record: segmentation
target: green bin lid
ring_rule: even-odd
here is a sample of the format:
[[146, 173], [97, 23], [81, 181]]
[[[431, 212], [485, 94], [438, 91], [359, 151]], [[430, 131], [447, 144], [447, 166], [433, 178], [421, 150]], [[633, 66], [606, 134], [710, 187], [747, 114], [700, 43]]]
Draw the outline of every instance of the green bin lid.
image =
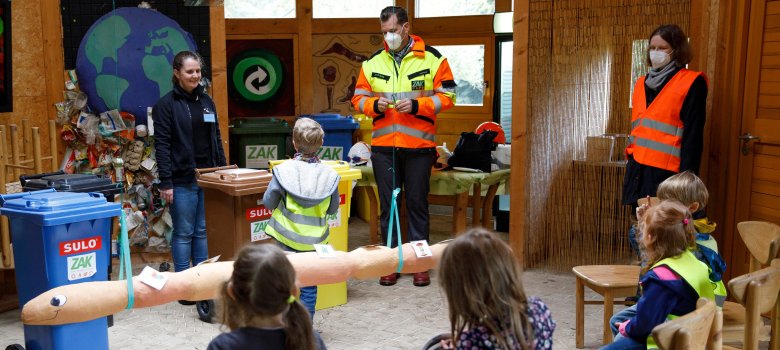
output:
[[230, 126], [230, 134], [289, 134], [291, 130], [286, 121], [273, 118], [239, 118], [233, 120]]

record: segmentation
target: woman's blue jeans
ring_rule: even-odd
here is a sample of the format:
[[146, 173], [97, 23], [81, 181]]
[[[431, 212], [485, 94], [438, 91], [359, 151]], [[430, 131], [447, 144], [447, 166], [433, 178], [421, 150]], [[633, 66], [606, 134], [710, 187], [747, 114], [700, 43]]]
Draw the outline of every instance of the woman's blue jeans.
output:
[[191, 260], [193, 266], [207, 259], [208, 255], [206, 227], [205, 221], [204, 196], [202, 189], [198, 187], [196, 183], [185, 185], [177, 185], [173, 187], [174, 195], [171, 205], [171, 216], [173, 224], [172, 245], [172, 252], [175, 272], [189, 269]]

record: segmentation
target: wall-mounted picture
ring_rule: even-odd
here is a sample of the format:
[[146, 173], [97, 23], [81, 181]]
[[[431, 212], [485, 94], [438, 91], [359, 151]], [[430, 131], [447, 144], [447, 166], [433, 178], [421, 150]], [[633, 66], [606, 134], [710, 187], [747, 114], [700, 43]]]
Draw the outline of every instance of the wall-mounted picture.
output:
[[12, 111], [13, 94], [12, 93], [12, 80], [11, 75], [12, 69], [11, 65], [12, 61], [11, 57], [11, 5], [10, 0], [0, 0], [0, 112], [8, 112]]

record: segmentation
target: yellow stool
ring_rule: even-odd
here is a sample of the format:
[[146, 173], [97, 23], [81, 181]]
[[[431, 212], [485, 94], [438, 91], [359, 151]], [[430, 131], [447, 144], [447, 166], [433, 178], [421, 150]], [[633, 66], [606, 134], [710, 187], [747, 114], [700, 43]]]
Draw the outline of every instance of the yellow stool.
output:
[[[613, 340], [609, 321], [613, 314], [613, 303], [626, 305], [626, 301], [614, 301], [615, 298], [622, 298], [635, 295], [639, 279], [640, 266], [631, 265], [585, 265], [572, 268], [576, 278], [576, 348], [584, 348], [584, 304], [604, 304], [603, 325], [603, 344], [608, 344]], [[584, 289], [585, 285], [603, 297], [603, 301], [584, 301]]]

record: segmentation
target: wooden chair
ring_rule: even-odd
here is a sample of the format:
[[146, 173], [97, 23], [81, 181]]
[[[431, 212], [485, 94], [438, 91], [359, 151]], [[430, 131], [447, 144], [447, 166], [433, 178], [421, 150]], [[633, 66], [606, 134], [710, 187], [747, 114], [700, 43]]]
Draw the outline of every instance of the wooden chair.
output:
[[[572, 268], [576, 278], [576, 348], [584, 348], [584, 304], [604, 304], [603, 325], [603, 337], [602, 342], [606, 345], [612, 341], [612, 335], [608, 320], [613, 316], [613, 303], [626, 304], [626, 301], [614, 301], [615, 298], [622, 298], [635, 295], [639, 279], [640, 266], [626, 265], [585, 265]], [[585, 285], [603, 297], [603, 301], [584, 301], [584, 289]]]
[[697, 303], [697, 309], [688, 314], [670, 321], [665, 322], [657, 326], [653, 329], [652, 334], [659, 348], [663, 350], [702, 350], [706, 349], [711, 350], [720, 350], [722, 346], [721, 332], [722, 324], [722, 312], [716, 308], [714, 301], [706, 298], [700, 298]]
[[[750, 267], [750, 272], [754, 272], [761, 268], [769, 265], [772, 260], [776, 257], [780, 248], [780, 226], [769, 222], [757, 221], [745, 221], [737, 224], [738, 231], [743, 241], [751, 254]], [[723, 336], [724, 342], [739, 342], [743, 339], [744, 329], [746, 321], [746, 312], [744, 307], [738, 303], [726, 301], [723, 307]], [[761, 324], [760, 339], [764, 341], [769, 340], [769, 327], [765, 327]], [[773, 331], [772, 338], [776, 344], [779, 338], [776, 334], [780, 331]], [[780, 350], [780, 348], [773, 348], [776, 350]], [[777, 327], [771, 329], [774, 330], [779, 328]]]
[[[772, 266], [740, 276], [729, 281], [728, 286], [732, 296], [746, 309], [745, 326], [743, 329], [743, 349], [750, 350], [754, 350], [758, 349], [759, 343], [759, 331], [763, 324], [761, 317], [761, 313], [766, 313], [778, 309], [778, 294], [780, 291], [780, 263], [774, 263]], [[722, 349], [736, 349], [736, 348], [724, 345]], [[775, 349], [778, 345], [775, 343], [771, 348]]]

